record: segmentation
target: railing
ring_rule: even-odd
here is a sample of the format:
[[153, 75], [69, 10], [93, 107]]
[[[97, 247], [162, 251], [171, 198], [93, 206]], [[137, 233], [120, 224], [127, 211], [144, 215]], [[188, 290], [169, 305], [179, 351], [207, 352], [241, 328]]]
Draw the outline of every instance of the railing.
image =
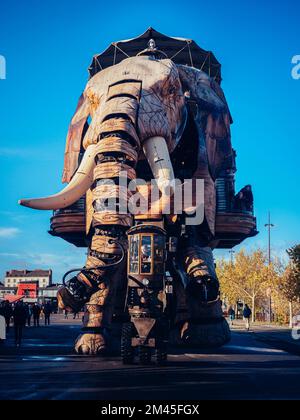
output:
[[80, 213], [85, 213], [85, 195], [78, 200], [78, 201], [74, 203], [70, 206], [63, 209], [60, 209], [53, 211], [53, 216], [61, 215], [65, 214]]
[[[231, 175], [224, 177], [216, 179], [216, 186], [217, 208], [217, 213], [241, 213], [247, 215], [253, 216], [254, 214], [253, 205], [251, 205], [251, 208], [246, 208], [245, 204], [241, 201], [239, 202], [234, 192], [234, 177]], [[237, 202], [241, 206], [236, 207]]]

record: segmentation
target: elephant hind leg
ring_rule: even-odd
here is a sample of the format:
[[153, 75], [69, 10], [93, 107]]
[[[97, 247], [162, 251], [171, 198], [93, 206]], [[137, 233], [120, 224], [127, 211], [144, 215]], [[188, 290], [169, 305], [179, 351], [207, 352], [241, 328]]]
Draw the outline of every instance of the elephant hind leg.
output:
[[212, 249], [197, 241], [197, 237], [193, 236], [191, 240], [187, 239], [183, 245], [181, 251], [181, 256], [182, 266], [185, 273], [185, 280], [184, 289], [181, 285], [177, 294], [179, 294], [181, 303], [181, 313], [176, 314], [177, 326], [172, 333], [171, 340], [176, 344], [201, 347], [218, 347], [227, 343], [230, 339], [230, 330], [226, 321], [223, 316], [222, 307], [219, 295], [219, 284], [215, 270]]

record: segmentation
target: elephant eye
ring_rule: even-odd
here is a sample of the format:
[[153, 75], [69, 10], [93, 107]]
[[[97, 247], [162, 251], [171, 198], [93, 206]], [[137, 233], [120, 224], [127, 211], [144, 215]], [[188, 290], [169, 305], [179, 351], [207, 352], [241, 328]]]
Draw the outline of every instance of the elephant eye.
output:
[[171, 95], [175, 94], [176, 92], [176, 88], [174, 87], [172, 87], [170, 88], [168, 93]]

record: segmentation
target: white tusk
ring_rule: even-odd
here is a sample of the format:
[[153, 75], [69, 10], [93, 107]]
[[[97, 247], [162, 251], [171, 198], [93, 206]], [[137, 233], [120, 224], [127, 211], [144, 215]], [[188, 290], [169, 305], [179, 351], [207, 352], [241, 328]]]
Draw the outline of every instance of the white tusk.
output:
[[83, 196], [93, 183], [93, 170], [95, 166], [95, 152], [96, 144], [91, 144], [86, 150], [80, 165], [70, 182], [62, 191], [54, 195], [45, 198], [29, 199], [21, 199], [18, 203], [23, 206], [29, 207], [34, 209], [47, 210], [55, 210], [67, 207], [71, 205]]
[[166, 141], [163, 137], [156, 137], [149, 137], [143, 144], [143, 150], [146, 157], [150, 166], [155, 179], [159, 188], [161, 192], [165, 192], [166, 188], [170, 187], [174, 188], [174, 173], [170, 157], [169, 151], [167, 146]]

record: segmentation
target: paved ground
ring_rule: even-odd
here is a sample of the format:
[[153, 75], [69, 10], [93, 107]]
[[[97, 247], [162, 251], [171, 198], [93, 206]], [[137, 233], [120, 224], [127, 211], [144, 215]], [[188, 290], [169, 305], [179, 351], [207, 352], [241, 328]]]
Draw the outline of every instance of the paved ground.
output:
[[26, 329], [23, 348], [15, 350], [11, 336], [5, 345], [0, 346], [0, 399], [93, 399], [97, 400], [112, 399], [154, 399], [158, 400], [175, 399], [300, 399], [300, 349], [299, 344], [290, 339], [290, 332], [282, 328], [272, 328], [265, 326], [254, 327], [254, 332], [246, 333], [240, 323], [234, 327], [232, 343], [219, 350], [205, 353], [190, 349], [181, 351], [171, 350], [168, 365], [160, 368], [153, 366], [143, 367], [138, 365], [123, 367], [119, 357], [98, 358], [77, 356], [72, 351], [72, 344], [80, 328], [80, 320], [65, 320], [61, 317], [56, 317], [55, 324], [49, 327], [32, 328]]

